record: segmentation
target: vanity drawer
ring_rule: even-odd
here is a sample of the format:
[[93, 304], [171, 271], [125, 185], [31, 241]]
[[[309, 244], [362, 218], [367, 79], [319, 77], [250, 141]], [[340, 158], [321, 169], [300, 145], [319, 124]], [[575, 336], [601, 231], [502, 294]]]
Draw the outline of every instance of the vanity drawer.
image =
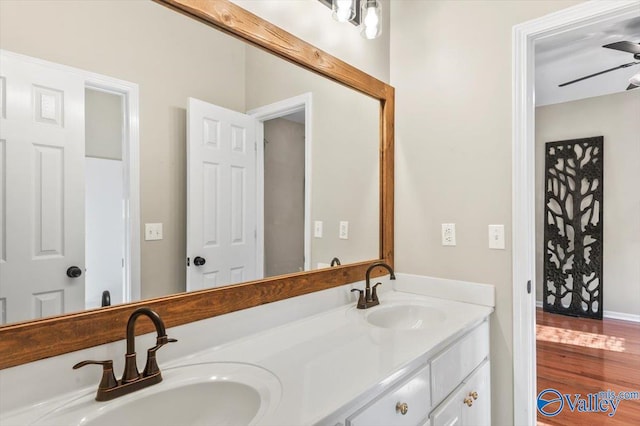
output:
[[486, 320], [472, 331], [432, 360], [431, 364], [432, 384], [432, 398], [431, 402], [434, 407], [439, 403], [457, 387], [463, 380], [467, 376], [489, 355], [489, 326]]
[[[357, 426], [422, 425], [427, 418], [431, 408], [430, 399], [430, 371], [427, 365], [391, 391], [387, 392], [348, 418], [346, 422], [346, 426]], [[407, 411], [404, 415], [396, 407], [400, 408], [401, 404], [406, 404]]]

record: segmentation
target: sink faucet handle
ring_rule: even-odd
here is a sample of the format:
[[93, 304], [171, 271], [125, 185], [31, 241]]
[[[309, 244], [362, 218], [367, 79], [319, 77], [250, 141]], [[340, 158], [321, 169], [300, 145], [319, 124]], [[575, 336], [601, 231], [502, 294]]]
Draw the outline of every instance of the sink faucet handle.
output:
[[98, 389], [110, 389], [116, 387], [118, 383], [113, 371], [113, 360], [100, 361], [90, 360], [85, 360], [74, 365], [72, 369], [78, 369], [87, 365], [103, 365], [103, 374]]
[[373, 302], [378, 301], [377, 290], [376, 288], [382, 284], [381, 282], [377, 282], [372, 288], [372, 295], [371, 297]]
[[157, 345], [147, 350], [147, 360], [142, 375], [144, 377], [146, 377], [157, 374], [161, 371], [160, 370], [157, 364], [156, 355], [157, 350], [166, 344], [169, 343], [177, 342], [177, 339], [169, 338], [165, 335], [163, 336], [157, 337]]
[[356, 289], [351, 289], [351, 292], [359, 292], [359, 296], [357, 304], [357, 308], [360, 309], [365, 309], [366, 307], [366, 303], [365, 299], [364, 290]]

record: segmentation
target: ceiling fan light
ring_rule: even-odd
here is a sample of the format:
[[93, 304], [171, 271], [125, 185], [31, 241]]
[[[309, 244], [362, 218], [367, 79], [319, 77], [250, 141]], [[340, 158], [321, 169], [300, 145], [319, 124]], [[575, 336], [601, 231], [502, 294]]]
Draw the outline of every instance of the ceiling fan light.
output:
[[629, 79], [629, 83], [632, 85], [640, 87], [640, 72], [638, 72]]

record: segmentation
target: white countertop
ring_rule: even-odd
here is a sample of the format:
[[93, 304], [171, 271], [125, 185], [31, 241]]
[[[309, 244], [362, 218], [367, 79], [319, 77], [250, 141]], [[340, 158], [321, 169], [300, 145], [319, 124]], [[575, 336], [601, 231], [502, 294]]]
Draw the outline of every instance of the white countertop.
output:
[[[389, 377], [399, 372], [407, 372], [423, 364], [445, 346], [488, 317], [493, 311], [493, 307], [398, 291], [388, 291], [380, 293], [380, 305], [366, 310], [356, 310], [354, 302], [230, 341], [205, 350], [164, 363], [160, 360], [161, 369], [190, 364], [210, 362], [228, 362], [253, 364], [271, 372], [280, 380], [282, 391], [280, 403], [257, 422], [261, 425], [305, 425], [317, 423], [353, 402], [364, 402], [389, 384]], [[446, 319], [437, 325], [415, 330], [392, 330], [373, 326], [364, 321], [364, 315], [398, 302], [417, 303], [436, 307], [446, 313]], [[94, 394], [97, 381], [95, 385], [39, 404], [21, 408], [2, 416], [2, 425], [27, 424], [74, 396]], [[208, 338], [202, 335], [202, 326], [197, 333], [183, 333], [179, 340]], [[217, 328], [211, 327], [210, 333], [218, 333]], [[407, 282], [416, 277], [407, 275]]]
[[[380, 296], [380, 305], [368, 310], [358, 310], [352, 305], [345, 306], [238, 340], [214, 349], [205, 351], [173, 363], [174, 366], [188, 363], [229, 361], [250, 363], [267, 369], [279, 378], [282, 384], [282, 398], [277, 409], [260, 420], [259, 425], [306, 425], [316, 423], [365, 393], [384, 385], [384, 380], [400, 369], [409, 370], [425, 362], [429, 356], [490, 315], [493, 309], [489, 307], [399, 292], [387, 292]], [[436, 327], [428, 327], [417, 330], [395, 330], [372, 327], [362, 317], [387, 303], [403, 301], [437, 307], [447, 313], [447, 319]]]

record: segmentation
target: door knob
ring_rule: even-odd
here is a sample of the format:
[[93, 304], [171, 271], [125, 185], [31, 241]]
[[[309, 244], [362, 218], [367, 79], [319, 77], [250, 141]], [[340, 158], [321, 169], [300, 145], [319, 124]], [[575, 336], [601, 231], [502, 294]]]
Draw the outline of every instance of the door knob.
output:
[[77, 278], [81, 276], [82, 275], [82, 271], [79, 267], [75, 266], [72, 266], [68, 268], [66, 272], [66, 275], [71, 278]]
[[201, 266], [205, 264], [207, 260], [199, 256], [198, 256], [194, 258], [193, 262], [195, 266]]

